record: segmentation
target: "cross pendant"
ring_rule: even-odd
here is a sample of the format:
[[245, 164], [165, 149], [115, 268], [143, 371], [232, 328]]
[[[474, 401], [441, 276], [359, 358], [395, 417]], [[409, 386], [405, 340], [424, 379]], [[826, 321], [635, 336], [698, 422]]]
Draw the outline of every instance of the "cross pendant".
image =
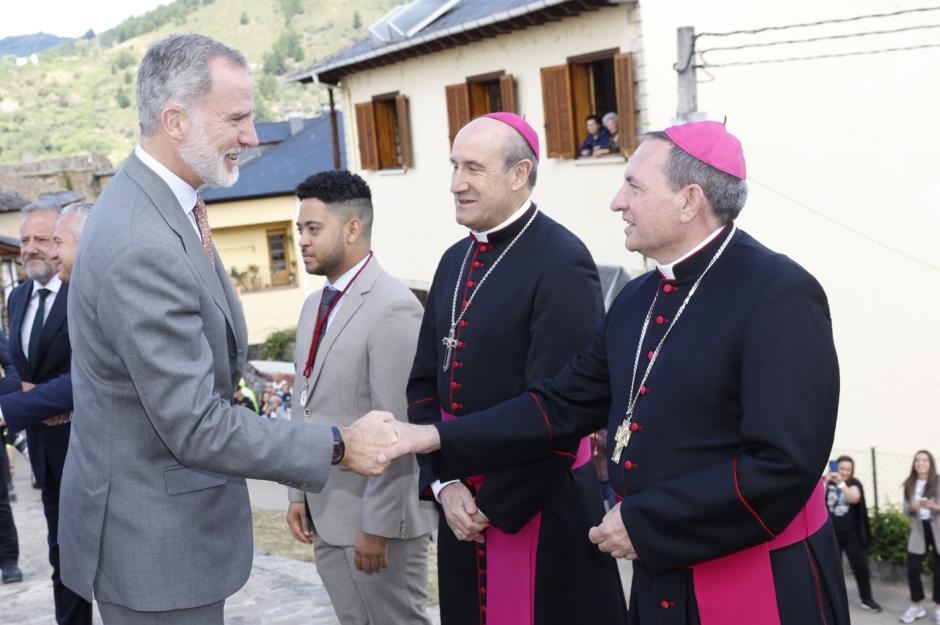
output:
[[628, 415], [622, 423], [617, 428], [614, 439], [616, 443], [615, 447], [611, 456], [612, 461], [616, 464], [619, 464], [623, 449], [627, 447], [632, 433], [630, 428], [632, 417], [632, 415]]
[[443, 369], [444, 372], [448, 371], [450, 364], [453, 352], [458, 343], [455, 337], [456, 326], [452, 324], [448, 336], [442, 339], [442, 343], [445, 348], [445, 355]]

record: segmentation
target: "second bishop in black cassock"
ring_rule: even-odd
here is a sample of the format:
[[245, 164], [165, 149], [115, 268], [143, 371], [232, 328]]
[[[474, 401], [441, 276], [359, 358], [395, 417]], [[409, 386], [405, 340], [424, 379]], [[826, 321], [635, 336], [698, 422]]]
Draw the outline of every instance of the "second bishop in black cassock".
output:
[[[592, 338], [602, 318], [603, 308], [596, 266], [584, 245], [570, 232], [531, 205], [516, 220], [497, 231], [459, 241], [444, 253], [431, 286], [408, 392], [410, 421], [426, 425], [486, 408], [522, 393], [533, 382], [554, 374]], [[574, 623], [623, 624], [626, 620], [625, 600], [615, 561], [588, 542], [588, 529], [602, 520], [604, 509], [593, 463], [583, 461], [590, 450], [588, 439], [581, 439], [538, 460], [514, 462], [514, 451], [508, 452], [503, 469], [481, 476], [455, 475], [475, 491], [477, 506], [490, 520], [486, 544], [458, 541], [442, 516], [439, 535], [439, 571], [442, 624], [447, 625], [480, 625], [484, 623], [514, 623], [512, 609], [505, 611], [507, 572], [521, 592], [507, 599], [532, 605], [535, 625], [569, 625]], [[530, 536], [534, 567], [513, 565], [510, 570], [494, 571], [502, 549], [493, 529], [511, 537]], [[440, 454], [420, 456], [422, 497], [432, 497], [431, 484], [439, 479]], [[444, 344], [453, 323], [457, 322], [450, 351]], [[487, 273], [512, 243], [492, 273]]]

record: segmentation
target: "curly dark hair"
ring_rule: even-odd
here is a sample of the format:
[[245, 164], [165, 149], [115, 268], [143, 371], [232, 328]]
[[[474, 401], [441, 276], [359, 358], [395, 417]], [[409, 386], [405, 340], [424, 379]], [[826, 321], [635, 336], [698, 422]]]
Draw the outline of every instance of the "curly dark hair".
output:
[[368, 184], [358, 175], [345, 170], [329, 170], [312, 175], [297, 186], [295, 193], [300, 201], [312, 198], [323, 202], [328, 209], [347, 221], [354, 218], [361, 221], [366, 238], [370, 238], [373, 219], [372, 195]]
[[317, 199], [326, 204], [332, 204], [356, 200], [371, 200], [372, 196], [368, 184], [358, 175], [345, 170], [329, 170], [312, 175], [297, 186], [295, 193], [301, 201], [311, 198]]

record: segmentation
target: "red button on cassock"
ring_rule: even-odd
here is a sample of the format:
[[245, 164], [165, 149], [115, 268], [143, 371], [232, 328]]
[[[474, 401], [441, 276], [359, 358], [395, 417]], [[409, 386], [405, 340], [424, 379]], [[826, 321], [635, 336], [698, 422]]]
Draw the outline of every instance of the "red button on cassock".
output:
[[660, 602], [660, 604], [663, 609], [667, 609], [671, 607], [672, 605], [673, 604], [668, 601], [664, 600]]
[[464, 363], [460, 361], [454, 361], [453, 366], [455, 368], [462, 368], [464, 365]]
[[468, 326], [468, 322], [465, 320], [460, 320], [458, 323], [458, 327], [463, 328], [467, 327]]
[[663, 292], [668, 293], [673, 292], [674, 288], [671, 284], [667, 284], [663, 286]]
[[484, 244], [480, 244], [478, 248], [479, 252], [487, 252], [489, 249], [489, 245], [482, 243]]
[[462, 404], [455, 402], [454, 401], [451, 405], [451, 408], [454, 410], [459, 410], [461, 407], [462, 409]]
[[480, 268], [484, 266], [484, 265], [482, 262], [477, 260], [473, 262], [473, 267], [476, 268]]
[[624, 468], [628, 470], [631, 470], [637, 467], [637, 465], [631, 461], [627, 459], [624, 463]]
[[471, 280], [470, 280], [467, 282], [467, 286], [470, 288], [472, 288], [476, 286], [476, 282]]
[[653, 357], [654, 356], [654, 352], [653, 351], [649, 351], [647, 354], [647, 358], [651, 360]]
[[641, 429], [641, 425], [635, 422], [630, 424], [630, 431], [632, 432], [636, 432], [640, 430]]
[[655, 320], [655, 321], [657, 325], [661, 325], [666, 324], [667, 320], [664, 316], [660, 315], [658, 315]]
[[462, 387], [462, 384], [461, 384], [457, 382], [452, 382], [450, 386], [453, 389], [458, 389]]
[[457, 349], [463, 349], [465, 346], [465, 342], [463, 341], [458, 341], [457, 345]]
[[646, 395], [649, 391], [648, 387], [644, 386], [641, 386], [639, 390], [639, 393], [642, 395]]

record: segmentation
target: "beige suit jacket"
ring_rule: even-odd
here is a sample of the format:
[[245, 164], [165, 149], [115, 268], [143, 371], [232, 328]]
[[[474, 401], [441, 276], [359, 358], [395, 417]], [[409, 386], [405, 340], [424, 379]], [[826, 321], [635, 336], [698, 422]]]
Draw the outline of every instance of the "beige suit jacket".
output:
[[[386, 410], [401, 420], [407, 420], [406, 385], [416, 349], [417, 337], [422, 317], [422, 307], [407, 287], [382, 269], [374, 257], [346, 292], [320, 343], [310, 378], [306, 405], [301, 404], [304, 371], [312, 338], [322, 291], [317, 291], [306, 300], [299, 319], [295, 354], [296, 380], [292, 395], [292, 418], [334, 426], [348, 425], [370, 410]], [[325, 486], [320, 493], [305, 493], [316, 531], [326, 543], [338, 546], [353, 546], [358, 530], [392, 539], [411, 539], [431, 532], [437, 522], [434, 506], [418, 499], [418, 467], [413, 455], [395, 461], [381, 476], [369, 478], [357, 475], [341, 466], [333, 466]], [[302, 490], [290, 489], [290, 501], [303, 502], [305, 494]]]

